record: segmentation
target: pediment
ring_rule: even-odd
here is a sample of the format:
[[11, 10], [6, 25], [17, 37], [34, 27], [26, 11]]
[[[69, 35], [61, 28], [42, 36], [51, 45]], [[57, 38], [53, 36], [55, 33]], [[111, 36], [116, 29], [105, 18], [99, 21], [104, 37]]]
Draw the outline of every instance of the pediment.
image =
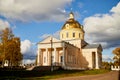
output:
[[58, 42], [62, 41], [54, 37], [50, 36], [39, 42], [40, 43], [50, 43], [52, 39], [52, 42]]

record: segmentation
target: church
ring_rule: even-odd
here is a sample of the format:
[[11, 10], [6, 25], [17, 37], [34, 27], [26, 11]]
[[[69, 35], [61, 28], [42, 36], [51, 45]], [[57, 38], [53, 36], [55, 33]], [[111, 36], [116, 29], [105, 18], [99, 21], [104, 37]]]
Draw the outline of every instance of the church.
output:
[[81, 69], [100, 69], [102, 65], [102, 48], [101, 44], [91, 44], [87, 43], [84, 39], [85, 34], [84, 27], [74, 18], [74, 14], [71, 12], [69, 15], [69, 19], [65, 22], [60, 31], [60, 39], [58, 39], [52, 36], [50, 36], [39, 42], [38, 41], [37, 48], [37, 66], [59, 66], [65, 69], [71, 70], [76, 69], [80, 70]]

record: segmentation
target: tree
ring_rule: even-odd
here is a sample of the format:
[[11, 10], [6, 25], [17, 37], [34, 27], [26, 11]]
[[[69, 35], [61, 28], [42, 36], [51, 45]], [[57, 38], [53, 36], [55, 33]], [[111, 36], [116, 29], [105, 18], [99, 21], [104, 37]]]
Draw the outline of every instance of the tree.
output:
[[113, 58], [115, 65], [120, 65], [120, 47], [117, 47], [119, 48], [115, 48], [113, 51], [114, 56], [115, 55]]
[[111, 64], [112, 65], [114, 64], [111, 62], [104, 62], [106, 61], [102, 62], [102, 68], [106, 69], [110, 69], [111, 68]]
[[2, 54], [3, 46], [1, 46], [2, 44], [0, 42], [0, 65], [1, 67], [4, 55]]
[[5, 31], [4, 29], [0, 35], [1, 42], [0, 43], [0, 49], [1, 47], [0, 52], [1, 53], [0, 56], [1, 56], [0, 59], [1, 59], [3, 64], [4, 64], [5, 60], [8, 60], [9, 61], [9, 65], [12, 66], [18, 66], [19, 65], [21, 61], [23, 56], [22, 55], [20, 51], [20, 38], [19, 37], [15, 37], [13, 33], [11, 32], [13, 31], [8, 28], [5, 29]]

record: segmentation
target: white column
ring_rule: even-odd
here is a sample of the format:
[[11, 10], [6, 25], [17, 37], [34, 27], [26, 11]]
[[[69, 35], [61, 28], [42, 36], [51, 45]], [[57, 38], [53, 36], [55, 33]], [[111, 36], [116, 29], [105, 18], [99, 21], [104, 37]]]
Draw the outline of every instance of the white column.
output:
[[54, 48], [54, 56], [53, 65], [55, 61], [56, 63], [57, 58], [56, 60], [56, 56], [57, 52], [56, 54], [56, 48]]
[[98, 54], [96, 51], [96, 69], [99, 69], [99, 64], [98, 57], [99, 59]]
[[46, 55], [46, 65], [50, 65], [49, 64], [48, 61], [49, 63], [48, 59], [49, 61], [48, 56], [48, 49], [46, 47], [46, 53], [45, 51]]
[[51, 51], [49, 51], [48, 54], [48, 60], [50, 67], [51, 65]]
[[59, 60], [59, 53], [57, 49], [56, 51], [56, 61], [58, 64]]
[[38, 49], [37, 52], [38, 53], [37, 58], [37, 66], [41, 65], [40, 64], [40, 55], [41, 49]]

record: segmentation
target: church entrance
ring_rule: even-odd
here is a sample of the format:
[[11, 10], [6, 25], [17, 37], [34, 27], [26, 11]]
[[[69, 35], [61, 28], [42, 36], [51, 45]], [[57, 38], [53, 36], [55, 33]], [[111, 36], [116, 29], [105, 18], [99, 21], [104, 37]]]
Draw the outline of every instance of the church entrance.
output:
[[96, 66], [96, 56], [95, 52], [92, 52], [92, 65], [94, 69]]

